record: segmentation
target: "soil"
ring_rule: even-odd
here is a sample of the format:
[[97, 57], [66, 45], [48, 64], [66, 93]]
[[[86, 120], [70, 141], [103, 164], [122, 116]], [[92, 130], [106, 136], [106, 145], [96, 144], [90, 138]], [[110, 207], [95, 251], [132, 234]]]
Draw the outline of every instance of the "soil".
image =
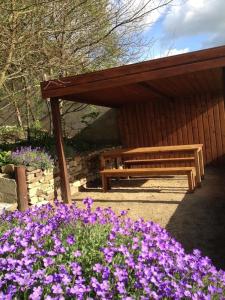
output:
[[82, 200], [86, 197], [92, 197], [94, 201], [94, 207], [111, 207], [117, 212], [127, 209], [129, 210], [128, 215], [135, 220], [141, 217], [147, 220], [152, 220], [168, 230], [172, 236], [178, 240], [189, 253], [196, 248], [201, 250], [203, 255], [209, 256], [217, 267], [225, 270], [225, 170], [213, 167], [206, 168], [206, 173], [201, 188], [197, 188], [194, 193], [188, 193], [187, 177], [183, 176], [170, 176], [162, 178], [156, 177], [148, 179], [142, 178], [131, 179], [111, 180], [112, 189], [106, 193], [102, 193], [100, 181], [72, 196], [77, 202], [78, 206], [82, 206]]

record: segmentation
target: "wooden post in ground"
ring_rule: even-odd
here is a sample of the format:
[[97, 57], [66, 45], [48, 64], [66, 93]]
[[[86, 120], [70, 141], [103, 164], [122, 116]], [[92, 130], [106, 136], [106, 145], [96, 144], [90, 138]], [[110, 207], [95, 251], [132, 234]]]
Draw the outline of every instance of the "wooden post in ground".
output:
[[59, 104], [59, 99], [57, 98], [52, 98], [50, 99], [52, 115], [53, 129], [56, 141], [56, 148], [58, 160], [60, 176], [61, 193], [62, 199], [64, 203], [71, 204], [71, 195], [69, 182], [67, 169], [65, 155], [64, 153], [63, 140], [61, 122], [61, 118]]
[[24, 210], [28, 209], [28, 193], [26, 179], [26, 168], [23, 166], [16, 166], [15, 169], [15, 174], [17, 186], [17, 193], [18, 205], [18, 209], [21, 211], [26, 211]]

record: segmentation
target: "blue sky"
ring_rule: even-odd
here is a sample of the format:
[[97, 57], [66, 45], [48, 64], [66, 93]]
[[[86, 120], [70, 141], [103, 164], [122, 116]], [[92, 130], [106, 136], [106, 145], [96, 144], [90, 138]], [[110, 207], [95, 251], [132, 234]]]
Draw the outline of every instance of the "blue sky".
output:
[[145, 34], [149, 37], [153, 37], [155, 41], [153, 48], [151, 49], [150, 58], [166, 56], [176, 54], [207, 48], [213, 47], [225, 44], [225, 0], [174, 0], [171, 7], [162, 10], [154, 24], [149, 28], [147, 30]]

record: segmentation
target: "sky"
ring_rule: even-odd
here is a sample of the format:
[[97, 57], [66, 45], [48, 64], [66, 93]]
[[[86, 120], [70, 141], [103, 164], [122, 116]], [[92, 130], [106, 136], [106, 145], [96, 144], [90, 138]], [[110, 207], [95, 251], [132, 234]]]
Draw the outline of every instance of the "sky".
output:
[[155, 41], [153, 48], [151, 49], [150, 58], [155, 58], [183, 53], [217, 46], [225, 45], [225, 0], [174, 0], [171, 6], [163, 9], [152, 17], [155, 21], [152, 26], [149, 26], [146, 30], [145, 34], [149, 37], [153, 37]]

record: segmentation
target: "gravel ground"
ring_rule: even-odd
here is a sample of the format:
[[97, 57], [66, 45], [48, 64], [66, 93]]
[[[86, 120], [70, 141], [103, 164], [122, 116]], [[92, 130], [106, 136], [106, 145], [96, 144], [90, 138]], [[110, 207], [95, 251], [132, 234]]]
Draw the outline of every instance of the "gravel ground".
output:
[[146, 220], [151, 220], [158, 223], [169, 231], [184, 247], [188, 252], [196, 248], [200, 249], [204, 255], [209, 256], [217, 267], [225, 269], [225, 174], [225, 170], [211, 167], [206, 169], [206, 173], [205, 178], [202, 182], [202, 187], [197, 189], [191, 194], [187, 193], [187, 180], [185, 176], [170, 176], [163, 178], [116, 180], [111, 180], [112, 189], [106, 193], [102, 193], [100, 183], [96, 183], [89, 187], [73, 195], [73, 199], [77, 201], [78, 206], [82, 206], [82, 199], [88, 196], [94, 198], [94, 207], [111, 207], [118, 212], [125, 209], [129, 209], [129, 216], [134, 219], [142, 217]]

